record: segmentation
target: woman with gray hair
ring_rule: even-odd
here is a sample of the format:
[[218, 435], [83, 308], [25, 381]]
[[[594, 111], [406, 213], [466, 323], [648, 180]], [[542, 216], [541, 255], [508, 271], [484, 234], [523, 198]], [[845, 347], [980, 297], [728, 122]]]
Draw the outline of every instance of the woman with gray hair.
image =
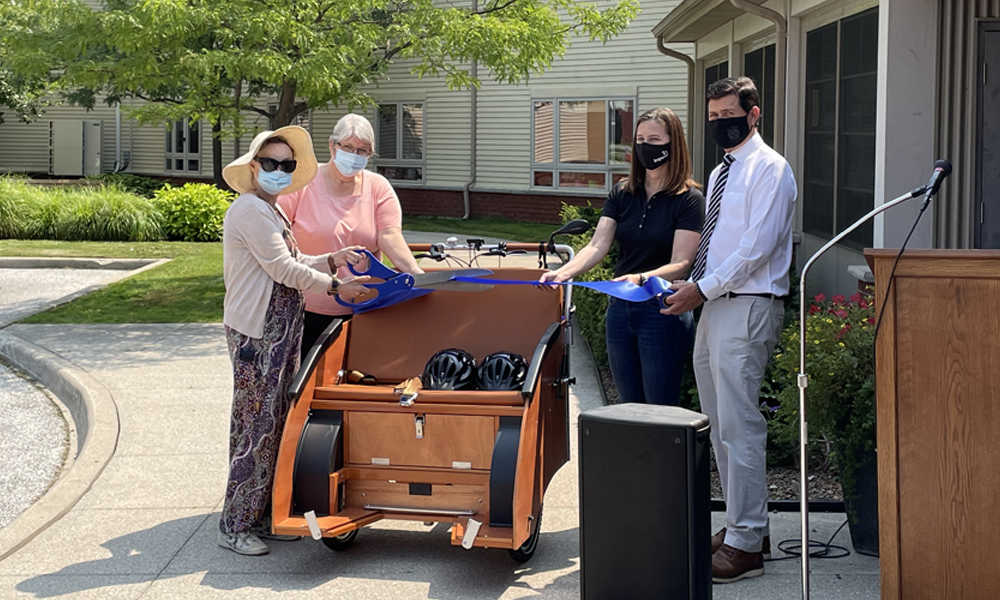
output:
[[[386, 178], [365, 168], [375, 152], [375, 137], [372, 125], [364, 116], [349, 113], [338, 121], [330, 137], [329, 146], [332, 159], [327, 164], [321, 164], [317, 176], [304, 189], [280, 197], [278, 202], [292, 223], [292, 230], [303, 252], [310, 254], [319, 254], [353, 246], [363, 246], [380, 258], [383, 251], [397, 269], [413, 274], [422, 274], [401, 232], [402, 211], [397, 195]], [[303, 357], [334, 318], [349, 318], [351, 310], [334, 301], [332, 297], [306, 292], [305, 324], [301, 352]], [[343, 271], [340, 275], [347, 277], [351, 272]]]

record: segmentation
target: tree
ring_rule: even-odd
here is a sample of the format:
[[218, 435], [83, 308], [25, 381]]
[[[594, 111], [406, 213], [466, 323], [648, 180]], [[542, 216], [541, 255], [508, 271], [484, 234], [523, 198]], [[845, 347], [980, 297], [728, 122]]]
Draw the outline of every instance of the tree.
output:
[[[273, 128], [288, 124], [304, 111], [333, 105], [354, 108], [372, 103], [369, 86], [385, 76], [389, 64], [407, 59], [418, 76], [442, 76], [452, 90], [480, 85], [466, 67], [473, 59], [499, 82], [516, 83], [542, 72], [566, 52], [572, 36], [578, 34], [606, 42], [625, 29], [638, 10], [637, 0], [606, 0], [602, 5], [571, 0], [492, 0], [462, 8], [435, 0], [107, 0], [107, 10], [82, 14], [80, 0], [32, 0], [21, 20], [35, 18], [36, 29], [16, 28], [0, 35], [18, 57], [11, 65], [25, 73], [39, 73], [39, 56], [47, 56], [46, 72], [57, 74], [58, 87], [85, 106], [99, 91], [112, 101], [133, 97], [147, 102], [129, 110], [139, 121], [166, 123], [179, 117], [210, 120], [218, 137], [243, 133], [247, 113], [266, 117]], [[278, 99], [273, 110], [260, 107], [269, 97]]]

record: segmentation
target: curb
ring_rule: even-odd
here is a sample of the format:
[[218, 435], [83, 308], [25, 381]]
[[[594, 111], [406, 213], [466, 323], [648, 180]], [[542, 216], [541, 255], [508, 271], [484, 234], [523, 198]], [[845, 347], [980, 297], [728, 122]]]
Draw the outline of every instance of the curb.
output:
[[0, 531], [0, 561], [18, 550], [68, 512], [90, 489], [115, 453], [120, 427], [117, 408], [109, 391], [93, 377], [78, 367], [43, 348], [5, 331], [0, 331], [0, 356], [17, 368], [31, 374], [46, 387], [66, 406], [72, 417], [77, 433], [77, 446], [73, 465], [62, 474], [43, 496]]
[[81, 269], [134, 270], [159, 262], [165, 262], [165, 259], [130, 259], [108, 258], [76, 258], [56, 257], [52, 258], [38, 257], [0, 257], [0, 268], [9, 268], [24, 269], [37, 268], [58, 269], [62, 268]]

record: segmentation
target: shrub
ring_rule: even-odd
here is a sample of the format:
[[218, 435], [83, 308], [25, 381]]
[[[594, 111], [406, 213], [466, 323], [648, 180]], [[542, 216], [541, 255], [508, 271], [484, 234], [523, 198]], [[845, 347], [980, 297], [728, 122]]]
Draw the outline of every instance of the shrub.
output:
[[161, 218], [150, 201], [131, 194], [119, 187], [110, 186], [79, 188], [64, 187], [54, 188], [32, 186], [21, 180], [4, 177], [0, 179], [0, 237], [18, 239], [49, 239], [91, 241], [149, 241], [162, 239]]
[[155, 194], [153, 202], [164, 218], [164, 230], [169, 240], [188, 241], [221, 241], [224, 216], [235, 195], [208, 184], [188, 183], [179, 188], [167, 184]]
[[114, 184], [128, 191], [145, 198], [153, 198], [156, 192], [168, 184], [164, 181], [159, 179], [131, 174], [132, 173], [103, 173], [90, 178], [101, 181], [107, 184]]
[[[49, 238], [70, 241], [154, 241], [162, 238], [162, 218], [149, 200], [137, 196], [118, 186], [110, 185], [97, 188], [63, 189], [54, 191], [52, 200], [44, 212], [47, 218], [50, 210], [54, 215]], [[52, 209], [51, 204], [57, 205]]]
[[[598, 292], [577, 286], [573, 291], [573, 301], [576, 306], [576, 314], [581, 333], [589, 344], [596, 362], [601, 366], [608, 366], [605, 332], [605, 318], [608, 305], [608, 297]], [[576, 277], [577, 281], [599, 281], [610, 280], [613, 276], [614, 265], [617, 259], [618, 245], [614, 244], [606, 257], [591, 270]], [[601, 209], [592, 206], [580, 207], [563, 204], [561, 214], [564, 223], [576, 219], [585, 219], [595, 228], [601, 214]], [[587, 233], [570, 237], [568, 243], [577, 253], [590, 242], [594, 229]]]
[[[857, 294], [848, 300], [838, 295], [828, 301], [821, 293], [811, 305], [806, 320], [806, 364], [809, 381], [807, 396], [810, 431], [824, 436], [832, 442], [834, 461], [842, 475], [853, 472], [875, 448], [875, 377], [873, 308], [868, 297]], [[799, 325], [794, 321], [783, 333], [780, 352], [775, 356], [775, 375], [785, 383], [779, 395], [780, 411], [786, 412], [789, 420], [798, 421], [798, 388], [795, 382], [799, 369]], [[853, 480], [842, 480], [845, 495], [853, 495]]]

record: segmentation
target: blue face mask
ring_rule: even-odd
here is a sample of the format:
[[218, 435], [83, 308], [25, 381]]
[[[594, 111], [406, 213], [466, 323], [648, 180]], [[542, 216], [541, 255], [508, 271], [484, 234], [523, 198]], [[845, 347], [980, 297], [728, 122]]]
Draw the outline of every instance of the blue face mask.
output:
[[344, 151], [338, 148], [335, 155], [334, 163], [338, 170], [344, 175], [348, 177], [355, 175], [365, 168], [368, 162], [368, 157], [359, 156], [359, 155]]
[[283, 171], [277, 169], [270, 172], [261, 170], [258, 172], [257, 181], [261, 188], [266, 192], [273, 195], [277, 195], [283, 190], [290, 186], [292, 182], [292, 175]]

